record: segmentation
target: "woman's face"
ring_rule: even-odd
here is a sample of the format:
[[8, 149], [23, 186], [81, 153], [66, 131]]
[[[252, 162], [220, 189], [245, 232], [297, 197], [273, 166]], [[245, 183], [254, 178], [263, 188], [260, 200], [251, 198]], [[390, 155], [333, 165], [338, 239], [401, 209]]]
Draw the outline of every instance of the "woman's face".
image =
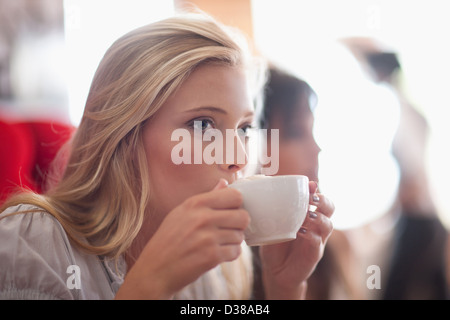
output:
[[313, 135], [314, 117], [308, 106], [307, 108], [297, 108], [303, 111], [295, 113], [289, 121], [289, 129], [288, 131], [286, 125], [282, 119], [278, 118], [274, 119], [274, 123], [273, 128], [280, 128], [279, 156], [279, 168], [278, 175], [304, 175], [308, 176], [310, 180], [318, 181], [318, 156], [321, 150], [317, 144]]
[[[161, 108], [146, 124], [144, 128], [143, 136], [149, 171], [149, 178], [152, 196], [151, 200], [151, 209], [161, 217], [165, 215], [190, 196], [212, 190], [222, 177], [231, 183], [236, 179], [236, 175], [245, 167], [246, 162], [238, 161], [237, 157], [231, 161], [226, 161], [225, 157], [222, 163], [205, 164], [202, 156], [202, 164], [194, 164], [194, 152], [199, 153], [198, 144], [202, 143], [201, 152], [212, 142], [204, 141], [198, 135], [194, 137], [194, 130], [198, 133], [204, 133], [213, 128], [220, 130], [223, 136], [223, 153], [225, 153], [227, 129], [241, 129], [245, 131], [253, 124], [254, 118], [253, 106], [247, 83], [245, 74], [242, 69], [216, 65], [207, 64], [199, 67], [193, 71], [189, 77], [171, 97], [165, 102]], [[176, 164], [173, 158], [173, 149], [177, 148], [176, 156], [180, 155], [179, 149], [181, 142], [185, 146], [190, 145], [190, 150], [184, 147], [183, 152], [190, 152], [191, 164], [186, 163]], [[178, 134], [176, 140], [171, 142], [172, 134], [176, 131], [185, 133], [181, 139]], [[189, 133], [189, 141], [185, 141], [186, 133]], [[237, 143], [237, 148], [243, 148], [243, 144]]]

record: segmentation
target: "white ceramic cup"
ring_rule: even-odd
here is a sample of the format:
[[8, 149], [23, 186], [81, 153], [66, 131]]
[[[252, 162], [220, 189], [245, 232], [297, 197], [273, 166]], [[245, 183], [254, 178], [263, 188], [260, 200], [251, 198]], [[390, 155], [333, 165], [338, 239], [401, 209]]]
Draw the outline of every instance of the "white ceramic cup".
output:
[[282, 176], [255, 176], [238, 180], [228, 186], [238, 190], [242, 193], [243, 199], [243, 203], [242, 207], [249, 212], [251, 220], [249, 225], [245, 231], [245, 240], [248, 246], [257, 246], [277, 243], [296, 239], [299, 230], [306, 216], [309, 206], [309, 181], [308, 177], [300, 175], [286, 175]]

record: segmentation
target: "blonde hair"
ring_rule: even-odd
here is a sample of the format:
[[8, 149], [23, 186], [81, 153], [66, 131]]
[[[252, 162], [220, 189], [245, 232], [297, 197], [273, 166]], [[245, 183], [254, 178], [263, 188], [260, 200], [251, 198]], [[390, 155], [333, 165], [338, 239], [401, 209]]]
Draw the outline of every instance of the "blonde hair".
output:
[[229, 66], [240, 66], [246, 68], [253, 65], [247, 51], [226, 28], [203, 14], [182, 14], [131, 31], [120, 38], [108, 49], [98, 67], [91, 86], [82, 120], [67, 149], [65, 169], [55, 186], [49, 189], [44, 195], [24, 194], [12, 198], [3, 205], [2, 212], [6, 207], [22, 203], [30, 203], [48, 212], [59, 220], [72, 242], [89, 253], [117, 258], [129, 248], [142, 226], [151, 191], [147, 179], [148, 175], [147, 164], [141, 136], [144, 123], [156, 113], [164, 102], [183, 82], [198, 65], [208, 63], [217, 63]]

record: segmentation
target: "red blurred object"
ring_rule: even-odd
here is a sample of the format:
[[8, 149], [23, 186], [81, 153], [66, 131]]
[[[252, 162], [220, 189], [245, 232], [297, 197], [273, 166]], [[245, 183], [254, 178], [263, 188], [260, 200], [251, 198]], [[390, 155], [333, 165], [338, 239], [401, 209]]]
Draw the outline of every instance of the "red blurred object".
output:
[[51, 164], [60, 148], [71, 136], [75, 129], [72, 125], [51, 121], [10, 122], [0, 118], [0, 203], [4, 201], [10, 194], [24, 188], [40, 193], [42, 192], [45, 185], [45, 180]]

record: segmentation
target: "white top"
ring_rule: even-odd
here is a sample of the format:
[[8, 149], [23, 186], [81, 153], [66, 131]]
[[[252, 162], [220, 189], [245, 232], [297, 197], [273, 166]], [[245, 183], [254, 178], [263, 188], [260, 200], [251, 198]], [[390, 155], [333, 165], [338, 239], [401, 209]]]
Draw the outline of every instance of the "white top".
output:
[[[42, 212], [16, 214], [0, 220], [0, 299], [113, 299], [123, 280], [126, 269], [126, 265], [123, 259], [119, 261], [117, 273], [114, 261], [104, 259], [98, 256], [86, 254], [71, 243], [60, 223], [50, 214]], [[2, 213], [0, 217], [13, 212], [37, 208], [29, 205], [19, 205], [9, 208]]]
[[[19, 300], [68, 299], [89, 299], [94, 300], [113, 299], [121, 284], [127, 268], [123, 256], [119, 261], [117, 268], [113, 260], [107, 260], [98, 256], [84, 253], [70, 242], [62, 226], [53, 216], [46, 212], [20, 213], [1, 219], [1, 217], [14, 212], [30, 210], [43, 210], [31, 205], [22, 204], [7, 209], [0, 215], [0, 300], [10, 299]], [[225, 263], [210, 270], [175, 295], [172, 299], [230, 299], [223, 268], [235, 267], [239, 264]], [[248, 247], [242, 248], [249, 251]]]

